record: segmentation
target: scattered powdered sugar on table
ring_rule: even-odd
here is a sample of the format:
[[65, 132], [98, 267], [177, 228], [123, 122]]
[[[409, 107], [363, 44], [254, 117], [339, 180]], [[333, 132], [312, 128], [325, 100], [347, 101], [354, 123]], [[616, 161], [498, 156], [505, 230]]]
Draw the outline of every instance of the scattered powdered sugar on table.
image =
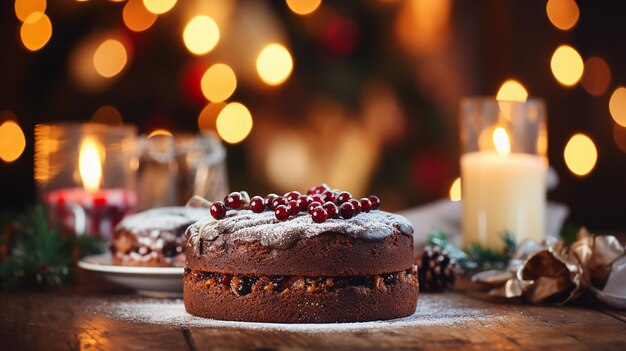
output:
[[454, 306], [440, 297], [431, 295], [420, 299], [416, 312], [410, 316], [393, 320], [350, 323], [306, 324], [286, 324], [242, 322], [225, 321], [201, 318], [188, 314], [185, 310], [182, 300], [134, 299], [123, 299], [116, 301], [110, 301], [94, 300], [87, 308], [94, 313], [118, 320], [131, 323], [161, 325], [182, 328], [192, 328], [201, 327], [275, 330], [303, 332], [354, 331], [354, 330], [394, 328], [412, 326], [450, 326], [478, 320], [483, 321], [495, 321], [497, 317], [483, 310], [459, 306], [457, 302]]

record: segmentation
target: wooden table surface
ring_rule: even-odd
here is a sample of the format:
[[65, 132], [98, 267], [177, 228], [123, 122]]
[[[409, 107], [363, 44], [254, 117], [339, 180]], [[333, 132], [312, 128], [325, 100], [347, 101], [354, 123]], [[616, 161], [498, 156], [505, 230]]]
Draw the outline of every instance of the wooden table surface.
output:
[[450, 292], [439, 294], [421, 294], [417, 315], [404, 322], [373, 325], [330, 328], [326, 327], [292, 329], [288, 326], [252, 328], [240, 323], [225, 326], [202, 321], [207, 324], [173, 322], [135, 321], [117, 317], [113, 311], [120, 305], [131, 306], [135, 304], [165, 304], [164, 306], [180, 306], [180, 301], [142, 298], [90, 275], [86, 280], [84, 271], [76, 286], [57, 291], [0, 292], [0, 350], [161, 350], [243, 349], [256, 350], [287, 349], [418, 349], [422, 350], [489, 349], [511, 350], [528, 349], [578, 350], [583, 349], [608, 350], [626, 350], [626, 311], [611, 310], [597, 304], [561, 307], [539, 307], [507, 302], [492, 301], [482, 292]]

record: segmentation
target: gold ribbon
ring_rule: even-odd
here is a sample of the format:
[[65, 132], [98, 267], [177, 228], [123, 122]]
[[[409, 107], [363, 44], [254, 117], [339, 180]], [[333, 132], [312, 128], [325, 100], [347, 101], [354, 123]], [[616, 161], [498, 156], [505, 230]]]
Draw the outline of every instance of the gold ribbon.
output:
[[[613, 236], [601, 236], [591, 235], [583, 228], [578, 234], [578, 240], [568, 247], [563, 247], [562, 242], [545, 242], [540, 246], [535, 243], [521, 243], [517, 252], [506, 271], [492, 271], [480, 273], [471, 278], [476, 282], [498, 286], [490, 291], [490, 295], [507, 298], [519, 298], [531, 304], [548, 303], [564, 304], [578, 297], [586, 290], [592, 291], [602, 300], [617, 307], [622, 307], [626, 300], [626, 296], [617, 295], [603, 291], [605, 285], [612, 274], [623, 276], [623, 272], [615, 270], [626, 270], [626, 265], [620, 264], [614, 267], [614, 263], [625, 258], [626, 248]], [[617, 285], [623, 287], [615, 290], [623, 292], [626, 281], [616, 281]]]

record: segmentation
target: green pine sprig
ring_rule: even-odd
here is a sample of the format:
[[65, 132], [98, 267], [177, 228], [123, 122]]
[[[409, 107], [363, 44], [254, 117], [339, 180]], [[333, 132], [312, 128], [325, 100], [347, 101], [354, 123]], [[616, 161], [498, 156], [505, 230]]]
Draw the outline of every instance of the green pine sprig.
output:
[[449, 242], [446, 234], [440, 231], [434, 231], [429, 234], [428, 239], [428, 244], [432, 246], [437, 247], [447, 252], [451, 259], [455, 261], [464, 275], [470, 274], [476, 272], [491, 269], [505, 269], [517, 248], [517, 244], [516, 237], [511, 233], [507, 231], [502, 237], [505, 245], [505, 251], [501, 252], [488, 248], [483, 247], [477, 243], [470, 244], [468, 253]]
[[74, 266], [77, 259], [86, 255], [104, 252], [104, 242], [100, 237], [68, 235], [62, 235], [50, 225], [44, 206], [37, 206], [19, 216], [14, 220], [0, 229], [3, 234], [2, 244], [7, 252], [5, 257], [0, 258], [0, 286], [6, 288], [61, 286], [73, 280]]

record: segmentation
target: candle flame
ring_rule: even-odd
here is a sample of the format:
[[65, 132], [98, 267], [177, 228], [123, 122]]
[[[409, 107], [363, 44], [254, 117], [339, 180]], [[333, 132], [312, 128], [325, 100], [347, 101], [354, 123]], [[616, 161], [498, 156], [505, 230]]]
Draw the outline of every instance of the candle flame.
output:
[[493, 136], [493, 140], [496, 150], [500, 154], [509, 154], [511, 150], [509, 138], [507, 133], [504, 128], [499, 127], [494, 130]]
[[101, 163], [103, 158], [104, 150], [95, 139], [87, 137], [82, 141], [79, 154], [79, 171], [83, 184], [84, 188], [90, 191], [95, 191], [100, 188], [102, 176], [102, 167]]
[[457, 177], [452, 184], [449, 193], [450, 200], [454, 202], [455, 201], [459, 201], [462, 199], [461, 182], [461, 178]]

